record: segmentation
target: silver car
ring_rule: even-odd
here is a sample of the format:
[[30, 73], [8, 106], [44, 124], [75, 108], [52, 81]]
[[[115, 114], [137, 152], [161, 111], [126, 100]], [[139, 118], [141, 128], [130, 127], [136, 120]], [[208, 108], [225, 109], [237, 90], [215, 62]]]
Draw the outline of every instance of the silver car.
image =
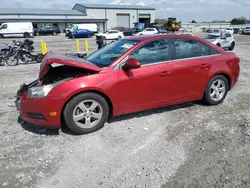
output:
[[204, 37], [205, 40], [209, 41], [214, 44], [221, 47], [221, 48], [225, 49], [229, 49], [230, 51], [234, 49], [235, 45], [235, 39], [233, 35], [229, 33], [223, 33], [225, 34], [219, 33], [211, 33], [213, 34], [209, 34]]
[[250, 35], [250, 27], [246, 27], [242, 29], [241, 34], [246, 35]]

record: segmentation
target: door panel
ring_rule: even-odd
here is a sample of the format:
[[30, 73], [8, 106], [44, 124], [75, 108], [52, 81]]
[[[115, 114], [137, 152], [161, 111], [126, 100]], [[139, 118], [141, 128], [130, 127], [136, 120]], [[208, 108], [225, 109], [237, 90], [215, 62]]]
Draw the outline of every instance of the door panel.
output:
[[135, 111], [142, 110], [152, 107], [156, 107], [160, 106], [168, 100], [168, 86], [167, 81], [169, 76], [166, 67], [168, 63], [171, 58], [169, 54], [170, 50], [168, 44], [168, 39], [160, 39], [151, 41], [143, 45], [130, 54], [128, 58], [135, 58], [140, 62], [142, 66], [137, 69], [123, 70], [119, 70], [119, 97], [120, 99], [119, 110], [126, 113]]
[[166, 63], [156, 65], [148, 66], [143, 66], [137, 69], [132, 69], [127, 71], [119, 70], [119, 95], [120, 103], [118, 107], [119, 110], [128, 112], [135, 111], [159, 104], [166, 102], [168, 97], [168, 93], [166, 92], [167, 84], [165, 83], [168, 75], [163, 73], [166, 67]]
[[209, 71], [211, 68], [211, 63], [213, 63], [213, 58], [216, 58], [218, 53], [213, 49], [205, 44], [195, 40], [191, 39], [181, 38], [176, 37], [171, 43], [173, 56], [174, 61], [168, 64], [168, 69], [170, 74], [168, 78], [171, 88], [168, 93], [170, 101], [175, 101], [189, 99], [191, 100], [198, 99], [203, 95], [206, 86], [208, 82], [209, 75]]
[[210, 63], [209, 58], [199, 58], [195, 59], [196, 58], [193, 59], [179, 60], [168, 63], [166, 69], [169, 72], [168, 81], [169, 88], [168, 95], [169, 100], [174, 101], [183, 100], [189, 98], [193, 99], [202, 94], [204, 90], [204, 86], [207, 84], [208, 76], [208, 71], [211, 67]]

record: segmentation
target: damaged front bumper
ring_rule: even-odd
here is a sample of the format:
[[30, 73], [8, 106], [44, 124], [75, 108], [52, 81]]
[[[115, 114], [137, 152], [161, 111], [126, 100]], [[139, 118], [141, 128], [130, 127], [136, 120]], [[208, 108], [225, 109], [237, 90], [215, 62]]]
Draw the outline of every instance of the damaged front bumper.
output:
[[[32, 98], [27, 98], [27, 93], [28, 89], [38, 84], [38, 80], [35, 80], [35, 81], [29, 84], [22, 84], [16, 94], [16, 98], [15, 103], [16, 109], [19, 113], [18, 121], [20, 124], [24, 124], [26, 122], [32, 123], [32, 124], [45, 127], [52, 128], [59, 128], [60, 126], [60, 118], [61, 106], [57, 101], [57, 105], [53, 105], [55, 101], [54, 99], [50, 98], [40, 98], [36, 99]], [[56, 116], [50, 116], [50, 111], [54, 111], [59, 112]]]

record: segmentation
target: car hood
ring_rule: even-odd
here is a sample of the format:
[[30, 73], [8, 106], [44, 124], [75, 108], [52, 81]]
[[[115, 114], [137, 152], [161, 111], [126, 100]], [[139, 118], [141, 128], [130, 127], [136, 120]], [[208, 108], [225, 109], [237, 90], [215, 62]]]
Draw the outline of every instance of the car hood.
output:
[[50, 65], [54, 63], [64, 65], [76, 67], [80, 68], [94, 71], [99, 72], [101, 71], [101, 68], [95, 65], [90, 62], [85, 60], [86, 59], [79, 58], [72, 56], [60, 54], [61, 53], [48, 52], [44, 57], [41, 63], [40, 68], [39, 78], [41, 78], [49, 71]]

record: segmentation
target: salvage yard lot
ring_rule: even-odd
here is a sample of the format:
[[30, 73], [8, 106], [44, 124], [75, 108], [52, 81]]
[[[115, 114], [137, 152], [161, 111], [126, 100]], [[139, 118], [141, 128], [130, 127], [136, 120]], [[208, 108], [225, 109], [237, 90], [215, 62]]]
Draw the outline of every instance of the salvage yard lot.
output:
[[[16, 187], [21, 188], [26, 187], [51, 188], [92, 188], [96, 187], [107, 188], [119, 188], [146, 187], [150, 188], [213, 187], [237, 187], [250, 187], [250, 58], [250, 36], [236, 36], [236, 46], [234, 51], [241, 59], [241, 71], [239, 81], [221, 105], [215, 106], [206, 106], [201, 103], [191, 103], [158, 109], [123, 116], [115, 118], [102, 129], [92, 134], [77, 136], [66, 130], [51, 130], [32, 128], [28, 125], [22, 126], [17, 123], [17, 112], [14, 105], [14, 96], [21, 83], [32, 81], [37, 78], [39, 64], [29, 65], [22, 65], [15, 67], [0, 67], [0, 146], [0, 187]], [[75, 50], [74, 41], [61, 36], [35, 37], [35, 48], [40, 48], [40, 39], [44, 39], [47, 43], [48, 50], [64, 52]], [[94, 39], [89, 39], [90, 51], [97, 49]], [[13, 39], [2, 39], [1, 43], [10, 41]], [[81, 47], [85, 46], [81, 41]]]

